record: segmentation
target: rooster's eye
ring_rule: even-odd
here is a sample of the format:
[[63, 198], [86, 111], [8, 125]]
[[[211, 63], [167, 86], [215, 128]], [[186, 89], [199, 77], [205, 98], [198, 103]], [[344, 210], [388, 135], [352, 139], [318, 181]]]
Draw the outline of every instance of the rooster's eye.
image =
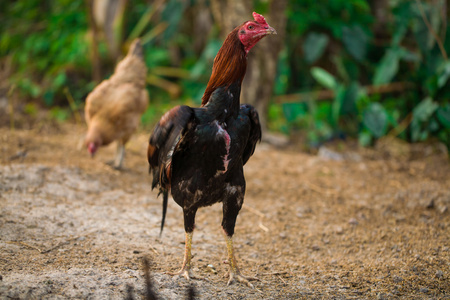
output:
[[254, 27], [251, 25], [249, 25], [248, 28], [250, 30], [252, 30]]

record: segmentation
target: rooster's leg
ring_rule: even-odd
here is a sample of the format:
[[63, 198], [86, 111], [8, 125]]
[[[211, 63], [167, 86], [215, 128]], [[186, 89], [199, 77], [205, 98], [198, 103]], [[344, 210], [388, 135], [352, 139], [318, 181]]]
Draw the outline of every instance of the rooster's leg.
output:
[[245, 276], [241, 273], [237, 265], [236, 260], [234, 254], [234, 249], [232, 239], [232, 237], [228, 235], [225, 230], [227, 248], [228, 256], [228, 262], [230, 266], [230, 272], [229, 279], [227, 285], [229, 285], [235, 281], [236, 280], [240, 282], [245, 284], [253, 289], [253, 285], [249, 282], [252, 280], [259, 280], [257, 277]]
[[180, 271], [173, 273], [167, 273], [170, 275], [180, 275], [184, 277], [188, 280], [192, 278], [193, 279], [202, 279], [195, 275], [191, 270], [191, 263], [192, 255], [191, 253], [194, 224], [195, 215], [196, 211], [192, 212], [193, 211], [184, 212], [185, 232], [185, 250], [183, 263]]
[[243, 193], [242, 195], [238, 195], [238, 197], [242, 197], [242, 199], [238, 199], [235, 201], [228, 201], [224, 202], [223, 212], [224, 214], [222, 224], [226, 239], [227, 250], [228, 256], [228, 262], [230, 266], [229, 280], [227, 284], [228, 286], [236, 280], [247, 285], [252, 288], [254, 287], [250, 282], [250, 280], [260, 280], [255, 277], [245, 276], [241, 273], [237, 265], [234, 253], [234, 250], [232, 238], [236, 221], [237, 216], [241, 206], [243, 198]]
[[117, 169], [121, 169], [124, 156], [125, 149], [124, 144], [122, 141], [118, 140], [117, 142], [117, 146], [116, 157], [114, 161], [114, 168]]

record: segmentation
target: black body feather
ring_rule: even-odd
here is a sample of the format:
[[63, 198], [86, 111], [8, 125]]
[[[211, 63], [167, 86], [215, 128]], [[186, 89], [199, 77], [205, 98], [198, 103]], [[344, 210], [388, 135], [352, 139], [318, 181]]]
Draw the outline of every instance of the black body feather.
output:
[[240, 80], [226, 87], [217, 88], [212, 94], [207, 104], [199, 108], [192, 108], [185, 106], [177, 106], [163, 116], [154, 130], [149, 143], [149, 160], [153, 175], [153, 187], [159, 186], [163, 197], [163, 217], [161, 227], [162, 233], [167, 205], [168, 190], [170, 190], [175, 202], [183, 208], [185, 232], [192, 232], [194, 228], [195, 215], [198, 208], [219, 202], [223, 202], [223, 218], [222, 225], [227, 234], [233, 236], [236, 219], [239, 211], [242, 206], [245, 190], [245, 183], [243, 167], [253, 153], [257, 142], [261, 139], [261, 130], [257, 112], [251, 105], [239, 105], [240, 89]]

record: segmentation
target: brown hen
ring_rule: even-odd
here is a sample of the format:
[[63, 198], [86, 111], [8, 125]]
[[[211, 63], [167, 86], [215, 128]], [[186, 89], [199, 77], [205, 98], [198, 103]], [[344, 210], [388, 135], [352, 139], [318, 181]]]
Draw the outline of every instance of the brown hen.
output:
[[117, 64], [114, 74], [110, 78], [102, 82], [90, 93], [86, 99], [85, 114], [88, 130], [85, 139], [85, 146], [93, 157], [99, 147], [107, 145], [117, 140], [117, 153], [113, 164], [115, 168], [120, 169], [124, 158], [124, 149], [125, 145], [137, 128], [139, 124], [141, 116], [145, 111], [148, 105], [149, 99], [148, 93], [146, 89], [146, 82], [147, 68], [143, 59], [143, 50], [139, 39], [136, 39], [131, 45], [127, 56]]

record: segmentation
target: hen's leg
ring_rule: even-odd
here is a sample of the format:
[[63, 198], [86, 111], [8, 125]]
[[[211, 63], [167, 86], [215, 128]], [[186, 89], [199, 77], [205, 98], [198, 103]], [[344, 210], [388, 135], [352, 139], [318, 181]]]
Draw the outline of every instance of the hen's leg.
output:
[[227, 249], [228, 257], [228, 262], [230, 266], [230, 271], [229, 280], [227, 284], [228, 286], [236, 280], [247, 285], [252, 288], [254, 287], [250, 282], [250, 280], [259, 280], [255, 277], [244, 276], [240, 271], [237, 265], [234, 253], [234, 250], [232, 238], [234, 231], [237, 216], [242, 204], [243, 194], [238, 197], [242, 197], [241, 199], [235, 199], [235, 201], [228, 201], [224, 202], [223, 211], [223, 217], [222, 226], [225, 234], [226, 240]]
[[114, 168], [117, 169], [121, 169], [124, 156], [125, 149], [124, 144], [122, 141], [118, 140], [117, 142], [117, 146], [116, 155], [114, 162]]
[[188, 280], [191, 278], [196, 279], [200, 279], [199, 277], [192, 273], [191, 269], [191, 265], [192, 253], [191, 255], [192, 242], [195, 219], [196, 210], [194, 211], [184, 211], [185, 235], [185, 250], [183, 263], [180, 271], [173, 273], [167, 273], [170, 275], [181, 275]]

